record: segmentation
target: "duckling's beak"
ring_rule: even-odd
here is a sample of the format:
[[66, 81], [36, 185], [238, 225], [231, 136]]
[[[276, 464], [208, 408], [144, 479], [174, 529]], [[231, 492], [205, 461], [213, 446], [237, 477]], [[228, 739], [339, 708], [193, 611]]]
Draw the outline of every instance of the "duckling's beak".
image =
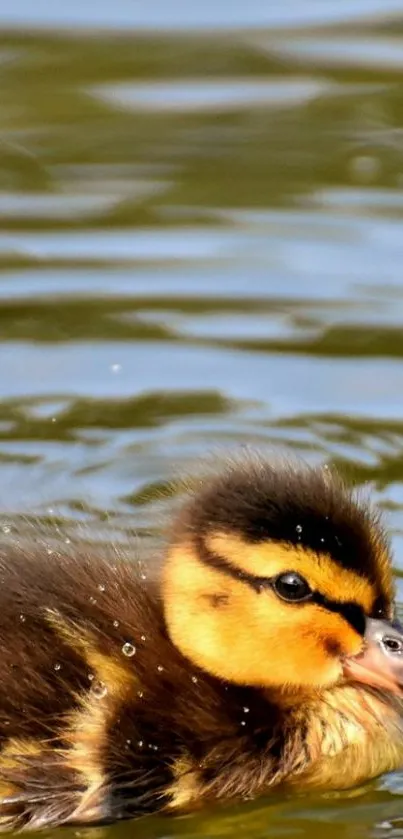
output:
[[343, 670], [349, 681], [359, 682], [378, 687], [396, 694], [403, 695], [403, 626], [397, 621], [390, 622], [372, 619], [367, 619], [365, 637], [365, 644], [363, 652], [357, 656], [345, 659]]

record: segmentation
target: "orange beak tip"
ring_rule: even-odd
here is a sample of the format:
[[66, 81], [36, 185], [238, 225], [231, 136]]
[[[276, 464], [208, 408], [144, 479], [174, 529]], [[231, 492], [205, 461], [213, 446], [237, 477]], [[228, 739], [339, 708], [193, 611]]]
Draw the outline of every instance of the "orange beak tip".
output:
[[375, 687], [388, 692], [398, 695], [403, 695], [403, 685], [387, 662], [377, 650], [373, 648], [368, 648], [363, 655], [356, 658], [346, 658], [343, 665], [343, 672], [348, 681]]

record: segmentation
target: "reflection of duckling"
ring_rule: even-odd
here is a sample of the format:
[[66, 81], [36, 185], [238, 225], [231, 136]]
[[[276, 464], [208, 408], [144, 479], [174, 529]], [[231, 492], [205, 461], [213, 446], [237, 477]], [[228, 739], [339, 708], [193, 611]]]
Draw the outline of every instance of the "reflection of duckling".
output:
[[258, 459], [229, 466], [219, 475], [206, 480], [184, 507], [175, 524], [158, 588], [141, 579], [129, 556], [119, 556], [114, 549], [102, 559], [87, 548], [66, 554], [64, 545], [48, 558], [45, 543], [6, 545], [0, 550], [0, 738], [0, 822], [4, 828], [105, 821], [163, 810], [182, 810], [207, 800], [257, 796], [275, 788], [345, 788], [403, 765], [403, 722], [400, 717], [399, 690], [403, 636], [393, 617], [393, 589], [388, 548], [376, 517], [326, 472], [302, 467], [276, 467]]

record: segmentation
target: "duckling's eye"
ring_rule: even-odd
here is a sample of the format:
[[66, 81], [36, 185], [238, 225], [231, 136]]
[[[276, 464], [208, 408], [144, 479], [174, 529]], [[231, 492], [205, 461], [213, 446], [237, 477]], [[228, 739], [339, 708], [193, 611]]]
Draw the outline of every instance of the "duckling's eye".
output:
[[286, 601], [299, 602], [309, 599], [312, 594], [310, 587], [304, 578], [295, 572], [288, 572], [278, 576], [273, 582], [273, 589], [280, 598]]

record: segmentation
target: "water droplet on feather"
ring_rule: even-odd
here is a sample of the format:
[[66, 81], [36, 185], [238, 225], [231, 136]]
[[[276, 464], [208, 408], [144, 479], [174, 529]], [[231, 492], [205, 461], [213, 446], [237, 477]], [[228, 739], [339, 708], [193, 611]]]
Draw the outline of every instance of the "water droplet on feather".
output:
[[122, 652], [125, 656], [130, 657], [131, 657], [136, 653], [136, 649], [131, 643], [127, 642], [122, 646]]
[[97, 681], [92, 684], [91, 691], [92, 695], [97, 699], [103, 699], [107, 694], [108, 690], [106, 685], [101, 681]]

